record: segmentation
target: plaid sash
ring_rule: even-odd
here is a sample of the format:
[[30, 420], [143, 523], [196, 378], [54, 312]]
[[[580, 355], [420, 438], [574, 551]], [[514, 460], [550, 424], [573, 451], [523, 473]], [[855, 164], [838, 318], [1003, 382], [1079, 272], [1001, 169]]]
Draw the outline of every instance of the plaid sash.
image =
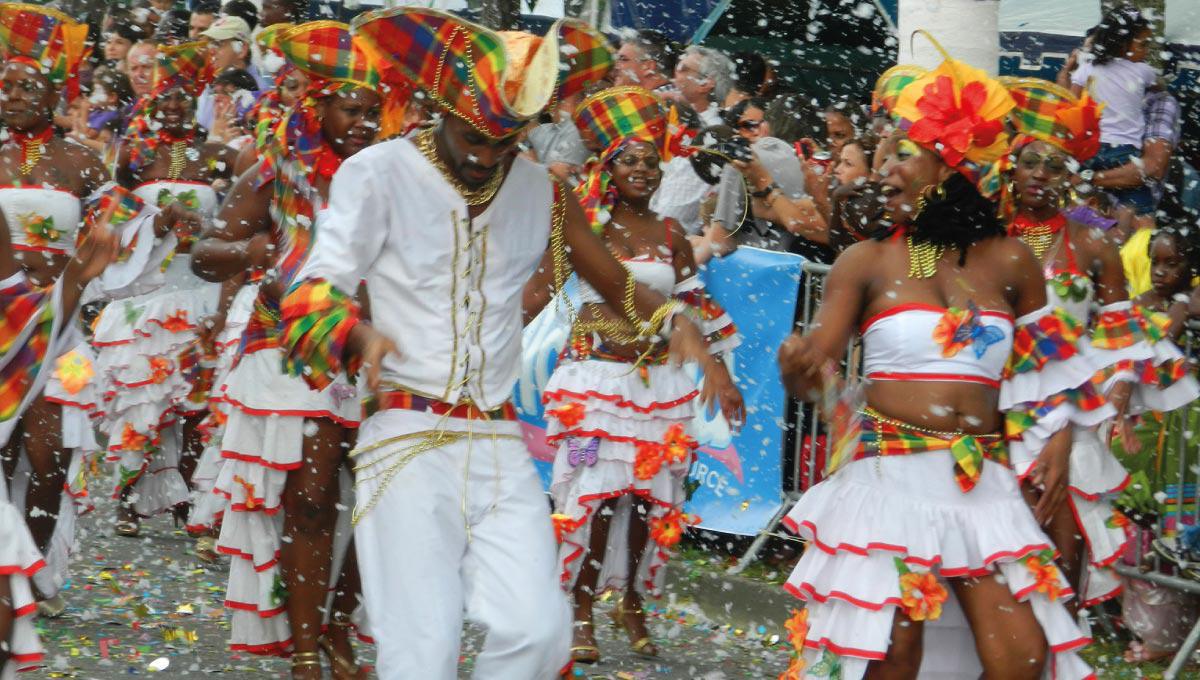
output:
[[1008, 467], [1008, 452], [1002, 435], [935, 432], [888, 419], [869, 407], [864, 407], [861, 412], [863, 416], [858, 447], [851, 459], [857, 460], [879, 456], [896, 456], [938, 451], [949, 451], [953, 457], [956, 482], [964, 493], [971, 491], [977, 483], [982, 470], [984, 458]]
[[364, 399], [364, 413], [368, 417], [382, 410], [399, 409], [433, 413], [437, 415], [445, 415], [451, 418], [474, 420], [501, 420], [512, 421], [517, 419], [516, 409], [510, 401], [497, 408], [485, 411], [469, 401], [452, 404], [414, 394], [402, 389], [394, 389], [381, 392]]

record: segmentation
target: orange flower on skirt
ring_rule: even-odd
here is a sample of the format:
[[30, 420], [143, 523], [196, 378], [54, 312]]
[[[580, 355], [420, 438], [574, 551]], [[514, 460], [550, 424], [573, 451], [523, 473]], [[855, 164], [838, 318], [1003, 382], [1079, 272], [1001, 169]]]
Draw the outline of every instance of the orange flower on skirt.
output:
[[697, 444], [695, 439], [685, 434], [684, 424], [676, 423], [669, 427], [664, 437], [664, 457], [668, 463], [686, 462]]
[[948, 593], [932, 572], [918, 572], [908, 571], [906, 566], [907, 573], [900, 574], [901, 601], [900, 605], [905, 614], [913, 621], [932, 621], [940, 618], [943, 603], [948, 599]]
[[653, 478], [660, 470], [664, 462], [664, 445], [654, 442], [638, 442], [636, 449], [636, 455], [634, 465], [634, 476], [640, 480], [648, 480]]
[[557, 542], [561, 544], [566, 536], [574, 531], [580, 526], [580, 522], [565, 514], [555, 513], [551, 516]]
[[59, 358], [56, 362], [55, 376], [59, 379], [64, 389], [70, 394], [74, 395], [79, 393], [88, 383], [94, 375], [94, 371], [92, 363], [88, 358], [78, 351], [72, 351]]
[[177, 333], [189, 329], [191, 325], [188, 320], [188, 315], [186, 310], [177, 310], [175, 313], [167, 317], [161, 324], [164, 329], [173, 333]]
[[128, 451], [143, 451], [148, 447], [149, 441], [149, 437], [136, 431], [131, 423], [126, 423], [121, 438], [121, 449]]
[[582, 403], [576, 402], [571, 402], [555, 409], [549, 410], [548, 414], [553, 416], [558, 419], [563, 426], [569, 428], [574, 427], [580, 423], [583, 419], [585, 414], [585, 407]]
[[663, 516], [649, 520], [651, 538], [663, 548], [670, 548], [676, 545], [681, 540], [685, 527], [698, 524], [699, 518], [684, 513], [678, 510], [671, 510]]
[[148, 361], [151, 371], [150, 381], [155, 384], [161, 384], [173, 371], [171, 363], [168, 359], [161, 357], [150, 357]]
[[1060, 582], [1060, 573], [1053, 561], [1053, 553], [1049, 551], [1044, 551], [1037, 555], [1031, 556], [1025, 560], [1026, 567], [1034, 577], [1035, 583], [1035, 591], [1045, 594], [1052, 601], [1057, 599], [1062, 593]]
[[244, 505], [247, 510], [254, 510], [257, 505], [255, 497], [255, 487], [253, 483], [249, 482], [239, 475], [235, 475], [232, 481], [242, 486], [245, 496], [245, 501]]

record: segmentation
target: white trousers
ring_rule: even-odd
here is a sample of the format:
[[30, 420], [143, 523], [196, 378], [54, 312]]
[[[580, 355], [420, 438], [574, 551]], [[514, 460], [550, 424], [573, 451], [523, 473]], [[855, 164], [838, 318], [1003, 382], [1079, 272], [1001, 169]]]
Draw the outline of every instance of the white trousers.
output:
[[[375, 504], [359, 521], [355, 533], [364, 597], [377, 646], [377, 671], [381, 679], [451, 680], [456, 677], [464, 616], [486, 628], [486, 641], [477, 659], [473, 677], [481, 679], [532, 680], [554, 678], [568, 662], [572, 620], [566, 595], [558, 585], [556, 547], [548, 504], [523, 441], [482, 435], [418, 454], [383, 488], [365, 480], [357, 491], [357, 504], [364, 509], [375, 497]], [[380, 427], [392, 416], [405, 417], [393, 410], [370, 418], [360, 433], [359, 445], [399, 434], [393, 427]], [[363, 470], [358, 476], [369, 479], [372, 470]]]

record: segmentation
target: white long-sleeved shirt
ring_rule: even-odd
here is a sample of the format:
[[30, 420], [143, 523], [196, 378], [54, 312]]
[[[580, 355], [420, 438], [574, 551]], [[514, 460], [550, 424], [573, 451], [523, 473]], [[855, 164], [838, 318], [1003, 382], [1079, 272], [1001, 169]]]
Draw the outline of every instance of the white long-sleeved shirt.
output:
[[470, 220], [466, 202], [409, 140], [397, 139], [369, 147], [344, 162], [334, 177], [327, 207], [317, 215], [314, 247], [298, 278], [322, 278], [349, 295], [365, 279], [374, 327], [397, 343], [399, 355], [389, 355], [383, 362], [382, 379], [387, 384], [452, 404], [468, 398], [484, 410], [497, 408], [509, 399], [519, 372], [522, 326], [522, 290], [548, 245], [553, 187], [544, 167], [517, 157], [500, 191], [482, 215]]

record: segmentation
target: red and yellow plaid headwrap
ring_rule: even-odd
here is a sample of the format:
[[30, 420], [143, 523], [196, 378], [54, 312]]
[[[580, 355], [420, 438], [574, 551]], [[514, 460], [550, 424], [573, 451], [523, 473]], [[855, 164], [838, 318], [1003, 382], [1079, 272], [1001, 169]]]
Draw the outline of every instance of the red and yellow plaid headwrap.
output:
[[[892, 112], [911, 140], [937, 155], [947, 164], [976, 184], [990, 165], [1008, 151], [1009, 137], [1004, 125], [1005, 118], [1015, 104], [1004, 86], [981, 70], [950, 58], [943, 50], [944, 60], [938, 67], [915, 78], [898, 93]], [[934, 45], [941, 50], [935, 40]]]
[[1078, 97], [1054, 83], [1040, 79], [1026, 78], [1001, 78], [1002, 84], [1006, 86], [1016, 105], [1011, 114], [1011, 120], [1019, 135], [1012, 145], [1015, 149], [1034, 140], [1044, 141], [1057, 147], [1080, 162], [1088, 160], [1098, 152], [1100, 147], [1100, 119], [1103, 105], [1091, 99], [1086, 90]]
[[68, 101], [72, 100], [79, 94], [78, 77], [79, 66], [87, 51], [86, 42], [88, 27], [55, 10], [35, 5], [18, 3], [0, 3], [0, 54], [5, 62], [15, 61], [32, 66], [48, 79], [55, 88], [65, 88]]
[[512, 135], [559, 100], [582, 91], [586, 84], [601, 79], [612, 66], [612, 55], [603, 36], [582, 22], [566, 19], [556, 22], [544, 37], [518, 32], [495, 32], [440, 11], [410, 7], [400, 7], [363, 13], [353, 21], [354, 30], [380, 59], [387, 62], [438, 105], [494, 140]]
[[668, 160], [671, 154], [668, 148], [668, 115], [663, 102], [658, 96], [640, 87], [615, 87], [598, 92], [584, 100], [575, 110], [575, 123], [583, 139], [602, 151], [592, 163], [585, 179], [575, 190], [593, 230], [598, 233], [603, 230], [616, 200], [616, 189], [611, 184], [610, 163], [625, 145], [632, 141], [642, 141], [654, 145], [663, 161]]

